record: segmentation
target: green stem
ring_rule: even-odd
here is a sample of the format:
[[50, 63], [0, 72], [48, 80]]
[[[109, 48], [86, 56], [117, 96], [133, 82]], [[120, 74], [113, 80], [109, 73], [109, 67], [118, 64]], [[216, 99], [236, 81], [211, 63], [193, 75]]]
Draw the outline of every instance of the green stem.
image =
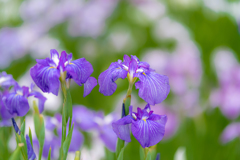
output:
[[149, 150], [146, 146], [146, 148], [144, 148], [144, 153], [145, 157], [143, 158], [146, 159], [147, 157], [147, 155]]
[[39, 160], [41, 160], [43, 149], [43, 147], [40, 147], [39, 152]]

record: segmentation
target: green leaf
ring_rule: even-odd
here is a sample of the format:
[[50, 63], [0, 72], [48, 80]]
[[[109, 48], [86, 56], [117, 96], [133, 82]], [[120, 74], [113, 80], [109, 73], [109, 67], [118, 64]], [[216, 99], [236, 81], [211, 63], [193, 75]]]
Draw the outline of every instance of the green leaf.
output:
[[140, 160], [144, 160], [144, 156], [145, 156], [144, 150], [140, 144], [139, 152], [140, 156]]
[[69, 117], [71, 122], [72, 117], [72, 100], [71, 96], [70, 91], [66, 86], [65, 81], [64, 81], [62, 82], [61, 83], [62, 88], [64, 99], [63, 108], [64, 124], [65, 122], [67, 124]]
[[21, 149], [22, 157], [25, 159], [23, 160], [27, 160], [28, 156], [27, 158], [27, 148], [25, 139], [21, 131], [21, 135], [18, 135], [15, 131], [15, 134], [17, 145], [21, 144], [26, 146], [25, 147], [21, 147]]
[[70, 132], [72, 117], [72, 101], [70, 91], [66, 86], [66, 82], [65, 81], [61, 81], [61, 85], [63, 93], [64, 99], [62, 114], [62, 140], [61, 145], [62, 147], [64, 140], [65, 142], [66, 134], [66, 130], [68, 119], [70, 119], [69, 124], [69, 130]]
[[149, 151], [146, 158], [146, 160], [151, 160], [151, 153]]
[[125, 141], [118, 138], [116, 150], [116, 157], [118, 157], [120, 153], [124, 146], [124, 143]]
[[117, 159], [118, 160], [123, 160], [123, 158], [124, 148], [122, 148], [120, 153]]
[[19, 143], [16, 149], [13, 153], [11, 157], [10, 156], [9, 160], [18, 160], [21, 155], [20, 152], [21, 154], [21, 148], [25, 145], [23, 143]]
[[32, 135], [30, 127], [29, 128], [29, 136], [32, 147], [33, 147], [32, 139]]
[[24, 136], [25, 134], [25, 116], [23, 120], [22, 119], [21, 130], [20, 128], [21, 132], [21, 134], [22, 132]]
[[21, 132], [21, 136], [20, 134], [21, 139], [21, 143], [25, 144], [24, 145], [22, 148], [22, 154], [24, 154], [24, 157], [28, 157], [27, 152], [27, 146], [24, 134]]
[[48, 160], [51, 160], [51, 146], [49, 149], [48, 156]]
[[76, 151], [75, 153], [75, 157], [74, 160], [80, 160], [81, 152], [80, 151]]
[[74, 123], [71, 128], [69, 133], [68, 133], [67, 137], [64, 142], [62, 146], [61, 147], [60, 159], [62, 160], [66, 160], [68, 152], [69, 147], [71, 142], [73, 129], [74, 127]]
[[33, 102], [34, 114], [34, 121], [35, 131], [37, 138], [39, 142], [39, 160], [41, 160], [42, 153], [44, 144], [45, 134], [45, 128], [43, 115], [39, 113], [38, 107], [37, 106], [36, 101]]

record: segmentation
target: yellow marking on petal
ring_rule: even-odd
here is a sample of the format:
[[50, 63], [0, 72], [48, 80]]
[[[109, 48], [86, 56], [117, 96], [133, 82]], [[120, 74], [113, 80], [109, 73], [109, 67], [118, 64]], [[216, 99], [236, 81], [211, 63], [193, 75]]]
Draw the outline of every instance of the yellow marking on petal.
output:
[[142, 119], [145, 121], [146, 123], [146, 119]]
[[146, 77], [146, 75], [143, 71], [143, 75], [145, 75]]
[[56, 67], [49, 67], [49, 69], [54, 68]]
[[68, 64], [72, 64], [74, 63], [70, 63]]

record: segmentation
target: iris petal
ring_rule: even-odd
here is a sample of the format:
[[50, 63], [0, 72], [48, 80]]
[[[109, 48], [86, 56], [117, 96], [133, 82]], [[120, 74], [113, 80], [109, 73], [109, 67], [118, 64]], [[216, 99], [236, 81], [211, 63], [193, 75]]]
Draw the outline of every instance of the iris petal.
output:
[[134, 59], [133, 58], [130, 62], [129, 66], [128, 71], [132, 78], [135, 76], [136, 71], [138, 67], [137, 61]]
[[151, 105], [154, 105], [162, 102], [166, 98], [170, 91], [169, 80], [167, 76], [158, 74], [154, 72], [151, 72], [147, 73], [143, 73], [138, 75], [140, 81], [136, 82], [135, 85], [138, 90], [139, 88], [139, 96]]
[[109, 96], [113, 94], [115, 91], [117, 87], [117, 84], [115, 82], [118, 78], [122, 78], [123, 79], [127, 77], [127, 74], [128, 72], [121, 68], [120, 64], [116, 63], [118, 62], [113, 62], [107, 70], [101, 73], [98, 79], [99, 85], [100, 85], [99, 92], [105, 95], [105, 96]]
[[27, 98], [24, 97], [15, 93], [11, 93], [3, 97], [3, 102], [5, 106], [8, 111], [12, 116], [13, 118], [16, 114], [18, 116], [22, 116], [26, 115], [27, 111], [28, 113], [29, 107], [29, 106]]
[[118, 138], [119, 138], [127, 142], [131, 142], [130, 133], [129, 126], [130, 122], [131, 124], [133, 119], [132, 116], [128, 115], [129, 116], [124, 117], [117, 121], [112, 123], [113, 131], [117, 134]]
[[58, 95], [58, 92], [60, 84], [59, 78], [60, 76], [60, 71], [55, 68], [47, 66], [44, 66], [37, 64], [35, 66], [31, 68], [30, 73], [32, 78], [38, 87], [44, 92], [50, 92], [56, 95]]
[[137, 121], [133, 121], [132, 124], [132, 133], [134, 136], [139, 142], [143, 148], [152, 146], [157, 144], [163, 138], [165, 131], [165, 125], [164, 125], [158, 121], [146, 120], [139, 120]]
[[57, 67], [59, 63], [59, 55], [56, 49], [52, 49], [50, 50], [51, 58], [55, 64], [55, 67]]
[[83, 94], [84, 97], [88, 95], [97, 84], [97, 82], [96, 78], [92, 77], [89, 77], [85, 84], [84, 85], [84, 96]]
[[82, 58], [75, 60], [68, 64], [65, 69], [67, 71], [77, 84], [81, 86], [82, 84], [86, 82], [89, 77], [92, 73], [93, 72], [93, 68], [90, 62], [88, 62], [85, 58]]

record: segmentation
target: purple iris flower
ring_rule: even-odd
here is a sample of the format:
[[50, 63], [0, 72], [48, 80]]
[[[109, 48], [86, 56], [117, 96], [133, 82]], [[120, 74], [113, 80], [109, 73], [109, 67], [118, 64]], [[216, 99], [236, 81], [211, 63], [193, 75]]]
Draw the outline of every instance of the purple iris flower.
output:
[[130, 115], [128, 115], [115, 122], [112, 123], [113, 130], [117, 135], [119, 138], [127, 142], [131, 141], [130, 135], [129, 124], [133, 124], [131, 126], [131, 130], [133, 135], [139, 142], [143, 148], [148, 147], [155, 145], [160, 141], [161, 141], [164, 135], [165, 131], [165, 125], [167, 121], [167, 116], [165, 115], [161, 115], [153, 114], [153, 112], [151, 109], [149, 104], [148, 103], [142, 111], [139, 107], [136, 112], [138, 113], [132, 112], [132, 106], [130, 106], [129, 111], [130, 111]]
[[28, 160], [33, 160], [37, 157], [36, 156], [32, 147], [29, 136], [27, 135], [26, 134], [26, 138], [27, 150]]
[[54, 94], [54, 95], [58, 95], [58, 92], [60, 84], [60, 78], [66, 70], [67, 75], [66, 76], [66, 80], [72, 79], [81, 87], [83, 83], [84, 85], [84, 96], [88, 95], [91, 91], [97, 84], [97, 80], [93, 77], [90, 77], [93, 71], [93, 68], [91, 64], [84, 58], [82, 58], [72, 61], [72, 53], [68, 54], [64, 51], [62, 51], [60, 58], [57, 50], [54, 49], [50, 50], [51, 58], [41, 59], [37, 59], [37, 64], [33, 67], [31, 68], [30, 73], [32, 78], [38, 87], [44, 92], [50, 92]]
[[36, 91], [32, 90], [33, 86], [33, 84], [29, 90], [29, 88], [25, 86], [21, 87], [17, 84], [14, 87], [14, 91], [4, 95], [2, 99], [4, 106], [11, 116], [10, 118], [17, 116], [25, 116], [29, 109], [28, 97], [33, 96], [38, 99], [38, 105], [40, 113], [42, 112], [44, 108], [44, 104], [46, 100], [46, 98], [40, 93]]
[[77, 106], [73, 107], [73, 121], [74, 121], [76, 126], [77, 126], [82, 130], [87, 132], [93, 130], [97, 131], [98, 135], [105, 145], [109, 150], [114, 152], [116, 149], [117, 136], [116, 135], [113, 131], [111, 125], [113, 121], [115, 121], [117, 116], [113, 114], [110, 114], [106, 116], [104, 116], [103, 112], [97, 112], [90, 110], [83, 106]]
[[12, 75], [8, 75], [6, 72], [2, 72], [1, 74], [0, 72], [0, 87], [5, 89], [6, 88], [10, 88], [8, 87], [12, 86], [16, 84], [16, 82], [13, 78]]
[[139, 89], [139, 96], [143, 99], [148, 103], [152, 105], [154, 105], [160, 103], [166, 98], [169, 93], [170, 89], [168, 77], [164, 75], [157, 74], [153, 69], [151, 69], [149, 64], [145, 62], [141, 62], [136, 56], [131, 56], [131, 59], [128, 55], [124, 55], [124, 61], [118, 60], [118, 62], [113, 62], [106, 71], [102, 72], [99, 77], [98, 80], [100, 86], [99, 91], [106, 96], [112, 95], [115, 91], [118, 85], [114, 82], [119, 78], [126, 79], [124, 78], [128, 77], [129, 83], [132, 84], [136, 81], [137, 78], [139, 78], [139, 81], [135, 83], [136, 89]]
[[9, 88], [12, 86], [16, 85], [18, 83], [13, 79], [12, 75], [8, 75], [6, 72], [2, 72], [1, 74], [0, 72], [0, 115], [3, 120], [6, 120], [11, 118], [12, 117], [11, 115], [6, 108], [2, 100], [3, 97], [9, 93]]
[[240, 101], [239, 97], [240, 95], [240, 66], [237, 61], [233, 54], [230, 51], [226, 50], [219, 50], [216, 54], [214, 58], [214, 62], [216, 70], [219, 83], [219, 87], [214, 89], [211, 94], [210, 97], [210, 102], [212, 107], [216, 107], [218, 106], [223, 114], [223, 115], [229, 119], [235, 119], [239, 117], [240, 113]]

